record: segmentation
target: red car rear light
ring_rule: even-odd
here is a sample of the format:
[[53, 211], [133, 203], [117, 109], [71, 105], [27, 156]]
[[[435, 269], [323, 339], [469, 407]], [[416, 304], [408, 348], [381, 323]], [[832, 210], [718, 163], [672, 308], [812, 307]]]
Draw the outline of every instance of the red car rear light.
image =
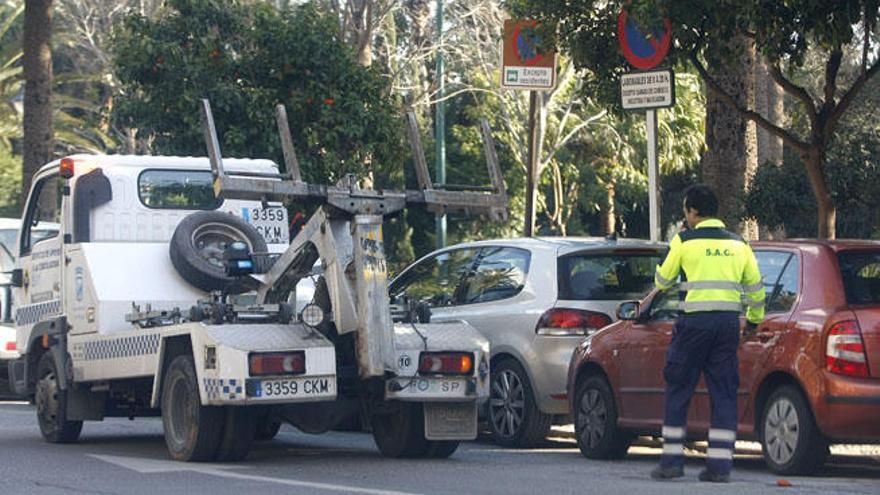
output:
[[610, 324], [612, 320], [608, 315], [598, 312], [574, 309], [554, 308], [545, 312], [541, 317], [536, 328], [536, 333], [540, 335], [559, 336], [583, 336], [591, 333]]
[[419, 374], [426, 375], [442, 374], [461, 375], [469, 375], [473, 373], [474, 367], [474, 362], [473, 354], [469, 353], [453, 352], [421, 352], [419, 360]]
[[284, 375], [293, 375], [305, 373], [305, 356], [304, 351], [298, 351], [296, 352], [264, 353], [253, 353], [249, 355], [249, 370], [251, 376]]
[[15, 341], [8, 341], [5, 346], [5, 350], [8, 351], [16, 351], [17, 349], [17, 345]]
[[826, 347], [826, 368], [829, 372], [837, 374], [858, 377], [869, 377], [866, 352], [860, 329], [856, 321], [844, 321], [836, 324], [829, 330]]

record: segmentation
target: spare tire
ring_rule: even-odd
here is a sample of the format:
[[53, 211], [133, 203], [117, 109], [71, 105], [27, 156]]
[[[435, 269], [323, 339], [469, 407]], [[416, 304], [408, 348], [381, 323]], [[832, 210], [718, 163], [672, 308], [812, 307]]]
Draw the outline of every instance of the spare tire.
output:
[[241, 241], [247, 244], [250, 252], [266, 253], [267, 245], [261, 234], [253, 227], [240, 218], [229, 213], [216, 211], [199, 211], [189, 215], [180, 222], [175, 230], [170, 243], [170, 257], [173, 265], [182, 278], [192, 285], [207, 292], [221, 290], [232, 293], [248, 291], [247, 283], [238, 278], [227, 276], [223, 261], [223, 257], [226, 246], [232, 242]]

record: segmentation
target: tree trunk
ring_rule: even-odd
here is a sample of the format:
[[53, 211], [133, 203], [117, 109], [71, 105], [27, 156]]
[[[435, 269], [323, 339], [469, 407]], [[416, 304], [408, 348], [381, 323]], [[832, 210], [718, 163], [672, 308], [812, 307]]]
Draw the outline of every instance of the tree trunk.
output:
[[23, 127], [23, 163], [22, 200], [26, 200], [31, 184], [32, 177], [38, 169], [52, 159], [53, 145], [52, 104], [52, 65], [51, 42], [53, 0], [25, 0], [23, 48], [23, 69], [25, 84]]
[[603, 229], [606, 235], [614, 234], [616, 230], [616, 212], [615, 208], [616, 194], [616, 186], [613, 180], [609, 180], [605, 187], [606, 191], [606, 209], [603, 216]]
[[824, 174], [824, 167], [825, 153], [823, 147], [814, 145], [807, 154], [802, 155], [802, 157], [817, 205], [818, 225], [817, 235], [819, 239], [834, 239], [836, 235], [836, 207], [831, 197]]
[[[733, 108], [728, 107], [715, 91], [707, 88], [706, 139], [707, 150], [701, 161], [702, 180], [715, 191], [719, 198], [719, 216], [731, 230], [739, 230], [747, 239], [756, 239], [758, 234], [756, 221], [749, 219], [741, 220], [742, 212], [741, 199], [749, 187], [757, 168], [757, 149], [755, 124], [742, 118]], [[753, 71], [755, 54], [754, 45], [741, 36], [732, 40], [731, 52], [737, 55], [726, 63], [715, 63], [715, 77], [722, 89], [733, 96], [742, 107], [753, 108], [755, 93]]]
[[[773, 80], [768, 71], [765, 58], [757, 55], [755, 66], [755, 111], [771, 122], [782, 127], [786, 127], [784, 121], [784, 102], [782, 88]], [[769, 162], [777, 166], [781, 166], [783, 157], [782, 153], [783, 145], [782, 138], [775, 135], [761, 127], [757, 127], [757, 158], [759, 167]]]
[[[771, 77], [767, 77], [768, 91], [767, 90], [768, 106], [768, 120], [777, 125], [784, 128], [788, 128], [788, 122], [785, 116], [784, 99], [784, 91]], [[768, 134], [768, 160], [778, 166], [782, 165], [784, 157], [784, 146], [783, 139], [777, 136]]]
[[[783, 112], [784, 110], [782, 89], [773, 79], [769, 73], [765, 58], [757, 55], [755, 66], [755, 111], [771, 122], [781, 127], [785, 127]], [[770, 166], [781, 167], [783, 159], [783, 139], [757, 125], [757, 167]], [[771, 230], [764, 226], [759, 226], [759, 239], [782, 239], [786, 237], [784, 226]]]

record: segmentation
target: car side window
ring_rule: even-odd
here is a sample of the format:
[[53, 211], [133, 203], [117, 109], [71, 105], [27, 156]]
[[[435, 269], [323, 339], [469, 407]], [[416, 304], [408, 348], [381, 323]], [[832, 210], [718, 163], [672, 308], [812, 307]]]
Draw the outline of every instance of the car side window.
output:
[[477, 251], [473, 249], [458, 249], [441, 253], [422, 261], [414, 266], [405, 273], [393, 285], [390, 290], [392, 297], [396, 299], [403, 296], [410, 300], [427, 302], [431, 307], [451, 306], [457, 304], [457, 293], [461, 280], [473, 265]]
[[516, 295], [523, 289], [530, 264], [530, 252], [522, 249], [505, 247], [489, 247], [482, 250], [480, 254], [478, 264], [472, 275], [468, 277], [463, 286], [463, 304], [490, 302], [510, 298]]
[[652, 321], [667, 321], [676, 319], [681, 315], [680, 305], [682, 292], [674, 289], [661, 292], [655, 296], [651, 304], [648, 315], [648, 319]]
[[34, 244], [42, 240], [57, 236], [61, 213], [61, 182], [57, 174], [42, 179], [35, 185], [33, 196], [34, 200], [29, 204], [23, 227], [24, 231], [21, 236], [21, 255], [29, 254]]
[[758, 262], [766, 293], [765, 307], [767, 312], [787, 312], [791, 310], [797, 298], [799, 291], [800, 274], [798, 258], [793, 253], [778, 251], [756, 251], [755, 255]]

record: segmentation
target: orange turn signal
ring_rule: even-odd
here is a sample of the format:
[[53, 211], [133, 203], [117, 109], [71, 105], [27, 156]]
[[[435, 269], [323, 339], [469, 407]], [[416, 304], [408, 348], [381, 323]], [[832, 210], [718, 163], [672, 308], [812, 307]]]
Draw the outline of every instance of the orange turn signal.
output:
[[472, 353], [450, 352], [423, 352], [420, 354], [419, 367], [419, 374], [439, 374], [470, 375], [474, 369], [474, 359]]

